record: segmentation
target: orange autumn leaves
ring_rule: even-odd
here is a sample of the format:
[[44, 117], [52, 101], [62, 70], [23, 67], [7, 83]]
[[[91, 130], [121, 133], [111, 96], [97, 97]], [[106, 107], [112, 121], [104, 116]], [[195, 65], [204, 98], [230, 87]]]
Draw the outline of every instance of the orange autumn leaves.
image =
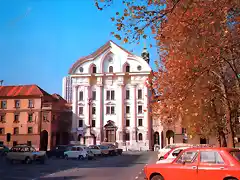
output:
[[[155, 63], [159, 65], [157, 71], [150, 82], [150, 87], [154, 88], [158, 95], [154, 100], [152, 104], [153, 114], [163, 121], [169, 122], [173, 122], [181, 119], [183, 124], [190, 133], [200, 133], [204, 135], [216, 135], [221, 131], [227, 132], [232, 131], [227, 125], [230, 111], [234, 109], [233, 104], [237, 104], [237, 98], [233, 99], [234, 96], [238, 98], [238, 93], [239, 81], [236, 75], [240, 73], [238, 65], [240, 57], [239, 20], [239, 12], [240, 6], [239, 1], [235, 0], [202, 1], [194, 0], [170, 0], [164, 1], [154, 0], [150, 0], [143, 2], [131, 0], [125, 0], [123, 3], [125, 8], [117, 13], [112, 19], [116, 26], [116, 31], [112, 33], [117, 39], [122, 40], [126, 43], [131, 42], [138, 42], [143, 38], [155, 38], [160, 52], [160, 61]], [[103, 3], [105, 7], [115, 1], [108, 0]]]

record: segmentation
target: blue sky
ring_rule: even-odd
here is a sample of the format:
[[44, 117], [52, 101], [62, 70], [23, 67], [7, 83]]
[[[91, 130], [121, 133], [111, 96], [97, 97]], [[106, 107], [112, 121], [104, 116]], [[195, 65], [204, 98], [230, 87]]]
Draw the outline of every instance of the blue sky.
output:
[[[110, 32], [115, 31], [114, 25], [110, 18], [114, 16], [115, 12], [124, 6], [119, 3], [103, 11], [98, 11], [94, 4], [94, 0], [0, 0], [0, 11], [1, 13], [0, 20], [0, 79], [4, 79], [4, 85], [37, 84], [49, 93], [57, 93], [61, 94], [62, 84], [62, 78], [66, 76], [71, 65], [78, 59], [91, 53], [107, 42], [108, 40], [112, 40], [116, 43], [130, 51], [131, 50], [139, 56], [143, 47], [143, 43], [138, 45], [134, 44], [124, 44], [110, 35]], [[154, 60], [158, 59], [156, 49], [152, 48], [148, 50], [151, 54], [151, 66], [154, 67]]]

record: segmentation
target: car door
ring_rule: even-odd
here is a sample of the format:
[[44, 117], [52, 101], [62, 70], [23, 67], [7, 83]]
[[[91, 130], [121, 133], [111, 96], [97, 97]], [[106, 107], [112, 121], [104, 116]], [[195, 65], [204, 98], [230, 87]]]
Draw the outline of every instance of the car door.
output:
[[211, 178], [211, 180], [216, 180], [223, 179], [227, 176], [228, 168], [227, 162], [224, 161], [221, 155], [220, 151], [208, 150], [203, 150], [201, 151], [200, 152], [200, 158], [198, 168], [198, 180], [204, 180], [209, 178], [210, 176]]
[[71, 147], [67, 154], [68, 154], [68, 157], [71, 158], [76, 158], [77, 153], [76, 155], [77, 151], [76, 153], [77, 148], [74, 146], [72, 147]]
[[[196, 150], [188, 150], [190, 151], [185, 151], [181, 154], [179, 156], [173, 163], [169, 164], [169, 166], [168, 173], [164, 173], [167, 174], [163, 177], [166, 179], [171, 180], [192, 180], [197, 178], [197, 174], [198, 156], [198, 151]], [[175, 173], [172, 173], [173, 172]]]

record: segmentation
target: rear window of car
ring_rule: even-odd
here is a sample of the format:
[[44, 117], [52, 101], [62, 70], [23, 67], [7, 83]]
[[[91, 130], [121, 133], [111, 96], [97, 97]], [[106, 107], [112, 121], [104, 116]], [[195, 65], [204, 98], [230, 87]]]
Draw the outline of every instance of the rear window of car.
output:
[[101, 145], [100, 148], [103, 149], [108, 149], [108, 147], [106, 146]]
[[230, 151], [230, 154], [238, 161], [240, 161], [240, 151]]

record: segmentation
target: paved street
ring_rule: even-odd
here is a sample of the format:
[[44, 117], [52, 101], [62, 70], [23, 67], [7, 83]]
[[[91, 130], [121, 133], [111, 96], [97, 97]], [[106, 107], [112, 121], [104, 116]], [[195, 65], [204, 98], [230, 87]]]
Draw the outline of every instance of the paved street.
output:
[[0, 168], [0, 180], [36, 180], [40, 179], [47, 180], [62, 180], [60, 179], [84, 180], [132, 180], [136, 179], [143, 180], [143, 166], [151, 162], [156, 162], [156, 154], [153, 152], [129, 152], [131, 153], [126, 153], [121, 156], [109, 157], [98, 158], [97, 160], [87, 161], [70, 160], [58, 159], [49, 159], [45, 165], [36, 164], [28, 165], [22, 164], [18, 164], [10, 165], [12, 164], [7, 164], [3, 161], [1, 161]]

